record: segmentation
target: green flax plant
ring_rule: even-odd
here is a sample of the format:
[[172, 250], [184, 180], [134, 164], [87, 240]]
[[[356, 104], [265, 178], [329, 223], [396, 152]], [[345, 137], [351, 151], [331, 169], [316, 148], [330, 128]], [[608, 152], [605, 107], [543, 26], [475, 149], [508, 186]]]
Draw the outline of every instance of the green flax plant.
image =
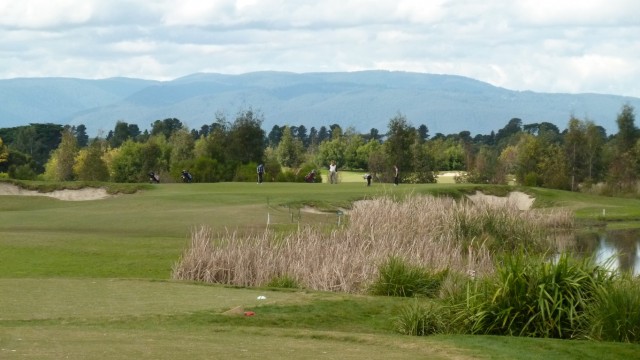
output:
[[487, 279], [470, 284], [464, 306], [460, 307], [461, 311], [459, 319], [467, 319], [467, 325], [470, 333], [569, 339], [577, 337], [586, 320], [586, 310], [595, 303], [596, 297], [613, 280], [613, 275], [604, 268], [596, 265], [589, 258], [577, 260], [564, 253], [554, 260], [548, 260], [543, 257], [533, 257], [523, 252], [519, 252], [512, 255], [505, 255], [499, 265], [495, 274]]
[[640, 278], [631, 276], [630, 274], [623, 274], [616, 279], [617, 280], [598, 290], [595, 303], [587, 309], [587, 317], [585, 335], [589, 338], [606, 341], [614, 341], [634, 343], [640, 343]]

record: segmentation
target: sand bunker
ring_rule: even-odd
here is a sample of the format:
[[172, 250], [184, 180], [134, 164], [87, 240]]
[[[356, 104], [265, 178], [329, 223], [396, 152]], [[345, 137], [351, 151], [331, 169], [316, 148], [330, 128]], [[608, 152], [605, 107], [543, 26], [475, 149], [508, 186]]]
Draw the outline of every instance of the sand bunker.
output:
[[4, 195], [23, 196], [45, 196], [67, 201], [83, 201], [104, 199], [111, 196], [102, 188], [85, 188], [74, 190], [67, 189], [54, 191], [45, 193], [32, 190], [24, 189], [12, 184], [6, 184], [0, 183], [0, 196]]
[[535, 200], [534, 198], [527, 194], [519, 191], [510, 192], [508, 196], [504, 197], [489, 195], [483, 193], [477, 190], [476, 193], [472, 195], [466, 195], [470, 200], [475, 203], [480, 203], [482, 202], [497, 205], [513, 204], [520, 210], [529, 210], [532, 206]]

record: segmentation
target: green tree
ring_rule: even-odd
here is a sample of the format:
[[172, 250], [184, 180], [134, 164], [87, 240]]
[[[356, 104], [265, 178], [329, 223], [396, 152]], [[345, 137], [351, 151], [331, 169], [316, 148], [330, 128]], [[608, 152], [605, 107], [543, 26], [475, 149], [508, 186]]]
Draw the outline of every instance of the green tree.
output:
[[77, 140], [70, 128], [65, 128], [62, 133], [62, 138], [59, 146], [52, 154], [46, 166], [45, 177], [57, 181], [68, 181], [73, 180], [74, 176], [73, 168], [78, 151]]
[[64, 128], [62, 125], [47, 123], [49, 124], [32, 124], [15, 128], [14, 135], [14, 140], [10, 146], [14, 149], [31, 157], [35, 164], [36, 172], [42, 172], [46, 163], [48, 162], [51, 152], [59, 146]]
[[505, 168], [500, 161], [496, 148], [486, 145], [482, 145], [479, 150], [474, 163], [474, 173], [477, 174], [477, 179], [481, 181], [475, 181], [494, 184], [506, 184], [506, 173]]
[[249, 109], [238, 113], [234, 122], [231, 126], [228, 136], [227, 158], [235, 163], [246, 164], [253, 162], [257, 163], [262, 161], [264, 150], [266, 147], [265, 133], [261, 126], [263, 121], [262, 116]]
[[86, 126], [82, 124], [81, 124], [76, 127], [72, 128], [77, 140], [78, 147], [82, 148], [87, 146], [89, 142], [89, 137], [86, 132]]
[[311, 128], [309, 132], [309, 143], [307, 147], [308, 152], [312, 153], [316, 151], [318, 146], [320, 142], [319, 139], [318, 131], [315, 127], [311, 127]]
[[565, 150], [558, 144], [551, 144], [544, 147], [543, 155], [538, 166], [541, 179], [541, 183], [543, 187], [565, 190], [569, 190], [571, 187], [571, 181], [569, 165], [566, 156]]
[[[374, 174], [383, 170], [384, 170], [384, 162], [380, 168], [374, 166], [370, 162], [373, 156], [374, 162], [378, 159], [372, 154], [377, 153], [382, 153], [382, 145], [377, 139], [371, 139], [357, 148], [356, 152], [356, 156], [359, 163], [366, 164], [361, 168], [365, 169]], [[376, 168], [375, 172], [373, 168]]]
[[290, 126], [285, 126], [282, 135], [281, 139], [276, 149], [277, 159], [282, 166], [289, 167], [296, 167], [302, 163], [302, 158], [304, 150], [302, 142], [298, 139], [293, 137]]
[[217, 161], [208, 157], [198, 157], [193, 164], [190, 170], [193, 177], [193, 181], [201, 183], [210, 182], [217, 182], [225, 180], [224, 175], [224, 167], [220, 165]]
[[283, 135], [283, 133], [284, 127], [277, 126], [279, 125], [274, 125], [268, 135], [268, 145], [274, 148], [277, 147], [280, 142]]
[[344, 143], [343, 139], [337, 138], [329, 141], [325, 141], [319, 145], [318, 152], [315, 159], [315, 163], [328, 168], [328, 164], [333, 160], [335, 160], [338, 168], [339, 169], [344, 166], [345, 160], [345, 156], [344, 156], [346, 144]]
[[103, 158], [104, 152], [106, 148], [106, 143], [103, 141], [94, 141], [87, 147], [81, 149], [76, 157], [73, 169], [75, 175], [78, 180], [85, 181], [109, 181], [109, 174], [107, 166]]
[[410, 148], [411, 154], [411, 168], [414, 170], [409, 178], [405, 177], [404, 181], [408, 181], [416, 183], [432, 183], [436, 182], [433, 170], [435, 162], [425, 142], [425, 140], [422, 136], [419, 131], [416, 131], [414, 141]]
[[512, 118], [505, 127], [499, 130], [495, 136], [495, 142], [502, 148], [508, 145], [509, 142], [512, 137], [522, 131], [522, 120], [518, 118]]
[[211, 131], [208, 136], [196, 142], [194, 151], [196, 158], [201, 157], [208, 157], [215, 160], [219, 164], [223, 164], [227, 163], [227, 155], [229, 147], [229, 142], [228, 131], [230, 126], [222, 114], [217, 114], [217, 122], [212, 126]]
[[305, 148], [309, 146], [310, 142], [310, 140], [307, 129], [304, 125], [301, 125], [297, 127], [297, 131], [296, 136], [302, 143]]
[[600, 126], [595, 125], [593, 121], [586, 121], [585, 140], [585, 154], [587, 166], [587, 179], [591, 182], [595, 182], [600, 181], [603, 177], [602, 171], [603, 166], [602, 162], [603, 158], [602, 154], [604, 145], [606, 142], [606, 131]]
[[400, 169], [400, 171], [412, 171], [411, 164], [412, 160], [411, 151], [411, 144], [413, 144], [414, 140], [415, 129], [410, 125], [406, 117], [401, 114], [397, 114], [394, 118], [390, 119], [388, 126], [387, 140], [384, 143], [384, 148], [388, 159], [393, 163], [388, 165], [397, 165]]
[[321, 126], [319, 130], [318, 131], [318, 137], [317, 135], [318, 140], [318, 144], [320, 144], [326, 140], [327, 140], [331, 137], [330, 136], [329, 132], [325, 126]]
[[368, 171], [372, 174], [374, 179], [378, 181], [387, 182], [393, 182], [393, 174], [390, 172], [388, 164], [391, 162], [386, 156], [387, 156], [384, 150], [380, 144], [373, 145], [378, 142], [374, 140], [370, 140], [365, 146], [371, 147], [368, 150], [369, 157], [368, 158]]
[[171, 148], [171, 153], [170, 160], [171, 164], [181, 162], [187, 160], [192, 160], [194, 157], [194, 150], [195, 142], [189, 131], [183, 128], [172, 133], [172, 134], [169, 138], [169, 144]]
[[542, 179], [539, 173], [539, 165], [542, 155], [543, 146], [537, 138], [530, 134], [523, 134], [520, 138], [518, 143], [516, 152], [517, 156], [515, 173], [517, 182], [527, 186], [538, 186], [542, 185]]
[[543, 122], [539, 124], [537, 137], [541, 139], [542, 142], [552, 144], [561, 144], [563, 140], [562, 135], [559, 130], [557, 126], [551, 123], [547, 122]]
[[513, 145], [509, 145], [502, 150], [498, 158], [500, 164], [504, 171], [506, 175], [514, 175], [516, 172], [518, 164], [518, 148]]
[[162, 120], [157, 120], [152, 123], [151, 136], [159, 135], [163, 135], [168, 140], [172, 134], [177, 131], [183, 128], [183, 124], [179, 119], [175, 118], [169, 118]]
[[460, 142], [452, 137], [446, 137], [435, 137], [426, 143], [428, 153], [433, 162], [432, 167], [434, 171], [462, 170], [464, 162], [464, 151]]
[[143, 144], [137, 143], [131, 140], [126, 140], [119, 148], [112, 150], [110, 162], [108, 162], [112, 182], [130, 183], [146, 181], [147, 177], [147, 172], [144, 172], [142, 152]]
[[635, 125], [635, 120], [634, 109], [629, 105], [624, 105], [621, 112], [617, 118], [617, 123], [619, 130], [614, 139], [616, 146], [615, 154], [608, 171], [607, 182], [610, 188], [615, 192], [627, 193], [628, 192], [634, 192], [638, 179], [638, 156], [636, 144], [638, 140], [638, 130]]
[[611, 162], [606, 180], [609, 188], [614, 194], [631, 193], [636, 190], [637, 178], [637, 158], [631, 151], [627, 151], [617, 156], [612, 162]]
[[574, 117], [571, 117], [568, 124], [567, 130], [564, 136], [565, 155], [569, 163], [571, 182], [570, 190], [575, 191], [578, 183], [582, 182], [586, 176], [586, 158], [587, 153], [586, 146], [586, 124]]
[[418, 128], [417, 130], [420, 137], [423, 141], [426, 141], [429, 137], [429, 131], [428, 127], [424, 124], [421, 124]]
[[114, 130], [107, 136], [107, 140], [111, 146], [111, 147], [116, 148], [118, 147], [127, 140], [132, 138], [129, 129], [129, 124], [123, 121], [117, 121]]
[[0, 163], [3, 163], [8, 161], [9, 153], [8, 149], [4, 144], [2, 138], [0, 138]]
[[381, 141], [383, 136], [381, 134], [380, 136], [379, 130], [375, 128], [371, 128], [368, 134], [365, 136], [365, 140], [369, 141], [372, 140]]
[[338, 124], [332, 124], [331, 126], [330, 124], [329, 136], [332, 140], [335, 139], [339, 138], [342, 136], [343, 132], [341, 126]]
[[265, 151], [264, 156], [264, 164], [265, 168], [264, 181], [275, 181], [282, 172], [282, 168], [277, 156], [277, 150], [269, 146]]
[[630, 151], [634, 148], [638, 137], [638, 130], [635, 124], [634, 108], [626, 103], [618, 115], [616, 122], [618, 126], [618, 132], [615, 137], [618, 147], [619, 154]]
[[6, 161], [0, 161], [0, 172], [6, 172], [10, 178], [26, 180], [33, 180], [37, 177], [35, 171], [36, 165], [31, 156], [15, 150], [5, 145], [0, 147], [0, 153], [3, 153], [2, 147], [6, 152]]
[[360, 157], [358, 153], [358, 149], [366, 143], [362, 135], [358, 134], [352, 129], [348, 129], [344, 137], [345, 144], [344, 153], [344, 167], [351, 169], [367, 169], [367, 159]]
[[[141, 143], [140, 153], [141, 159], [141, 173], [146, 174], [152, 172], [163, 177], [165, 172], [169, 171], [171, 158], [173, 149], [164, 136], [163, 135], [149, 137], [151, 138], [144, 143]], [[177, 174], [174, 174], [177, 179]]]

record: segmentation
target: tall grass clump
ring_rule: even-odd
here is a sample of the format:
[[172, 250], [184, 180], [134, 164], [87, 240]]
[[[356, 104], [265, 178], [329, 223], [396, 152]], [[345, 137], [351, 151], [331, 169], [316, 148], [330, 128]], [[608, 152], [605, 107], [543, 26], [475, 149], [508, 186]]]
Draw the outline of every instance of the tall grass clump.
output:
[[[174, 266], [172, 278], [246, 286], [265, 286], [273, 279], [285, 274], [295, 280], [299, 286], [311, 289], [359, 293], [366, 292], [377, 281], [385, 281], [381, 271], [391, 271], [386, 275], [392, 275], [394, 268], [381, 266], [391, 258], [402, 259], [407, 275], [416, 273], [435, 274], [446, 270], [463, 274], [471, 270], [479, 274], [493, 273], [496, 249], [511, 249], [531, 243], [545, 244], [544, 222], [512, 207], [502, 211], [444, 197], [412, 196], [399, 201], [388, 197], [356, 202], [348, 213], [349, 220], [346, 225], [330, 230], [306, 226], [287, 234], [275, 233], [268, 229], [262, 233], [240, 235], [236, 232], [216, 234], [210, 229], [202, 228], [193, 231], [189, 248], [185, 250], [180, 260]], [[401, 291], [406, 293], [415, 291], [405, 287]], [[506, 242], [510, 242], [508, 246], [498, 245]], [[395, 263], [396, 268], [403, 264]]]
[[421, 336], [434, 335], [432, 334], [445, 333], [447, 330], [447, 324], [443, 313], [447, 311], [444, 307], [433, 301], [427, 302], [416, 300], [402, 307], [398, 315], [395, 320], [395, 327], [396, 331], [404, 335]]
[[640, 279], [629, 275], [625, 274], [607, 286], [602, 288], [597, 292], [595, 304], [587, 309], [586, 324], [585, 334], [589, 338], [606, 341], [613, 341], [633, 343], [640, 343]]
[[370, 289], [370, 294], [377, 295], [407, 297], [421, 296], [432, 297], [436, 297], [442, 283], [448, 271], [445, 270], [434, 272], [429, 271], [419, 266], [408, 264], [404, 260], [397, 257], [391, 257], [378, 268], [378, 276], [374, 281]]
[[290, 276], [286, 275], [282, 275], [273, 278], [265, 285], [268, 287], [283, 288], [292, 289], [299, 288], [300, 286], [297, 281], [297, 280]]
[[561, 255], [553, 262], [540, 257], [533, 257], [522, 252], [512, 255], [505, 255], [495, 274], [487, 279], [475, 283], [471, 283], [459, 319], [467, 322], [470, 333], [569, 339], [577, 337], [586, 321], [586, 310], [593, 306], [599, 293], [611, 282], [611, 274], [603, 268], [594, 264], [592, 259], [575, 260], [565, 253]]

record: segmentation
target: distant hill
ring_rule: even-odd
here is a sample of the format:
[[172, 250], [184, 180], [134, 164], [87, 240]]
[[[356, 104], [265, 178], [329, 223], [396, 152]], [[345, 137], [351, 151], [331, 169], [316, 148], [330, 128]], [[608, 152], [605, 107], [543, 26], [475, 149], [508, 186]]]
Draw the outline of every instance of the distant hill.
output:
[[609, 134], [617, 132], [615, 120], [623, 104], [629, 104], [640, 110], [640, 98], [600, 94], [537, 93], [529, 91], [513, 91], [461, 76], [381, 71], [356, 72], [322, 73], [259, 72], [234, 75], [199, 73], [165, 82], [126, 78], [91, 80], [67, 78], [23, 78], [0, 80], [0, 127], [11, 127], [32, 123], [85, 124], [90, 135], [107, 134], [119, 119], [148, 130], [155, 119], [178, 118], [191, 129], [199, 129], [202, 125], [213, 123], [216, 112], [223, 112], [231, 122], [238, 111], [251, 108], [264, 114], [263, 130], [269, 132], [274, 125], [304, 125], [308, 128], [339, 124], [344, 128], [351, 126], [363, 133], [375, 128], [384, 133], [390, 118], [402, 112], [414, 126], [427, 125], [432, 135], [438, 133], [449, 134], [467, 130], [474, 134], [486, 134], [503, 128], [511, 118], [521, 118], [524, 124], [544, 122], [553, 123], [563, 130], [572, 114], [581, 119], [589, 119], [606, 129]]

